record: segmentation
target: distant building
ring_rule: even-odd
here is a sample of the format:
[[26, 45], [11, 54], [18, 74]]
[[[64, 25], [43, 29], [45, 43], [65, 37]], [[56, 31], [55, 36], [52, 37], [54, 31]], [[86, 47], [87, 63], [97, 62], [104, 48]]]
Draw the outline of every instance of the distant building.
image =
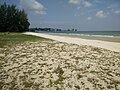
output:
[[30, 28], [29, 31], [32, 32], [38, 32], [42, 31], [49, 32], [56, 32], [69, 31], [77, 31], [77, 29], [73, 29], [69, 30], [71, 29], [65, 30], [60, 29], [54, 28], [56, 29], [52, 28]]

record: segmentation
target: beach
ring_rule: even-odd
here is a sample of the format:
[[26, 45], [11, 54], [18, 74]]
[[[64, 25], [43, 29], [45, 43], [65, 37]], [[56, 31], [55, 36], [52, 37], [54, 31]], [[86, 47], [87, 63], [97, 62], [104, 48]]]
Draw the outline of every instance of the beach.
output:
[[0, 90], [120, 90], [120, 0], [0, 0]]
[[[119, 90], [120, 86], [120, 52], [117, 52], [105, 49], [87, 45], [74, 44], [69, 42], [69, 43], [52, 40], [44, 40], [42, 41], [20, 43], [13, 47], [0, 48], [0, 69], [0, 89], [3, 90], [55, 90]], [[61, 37], [61, 40], [64, 39], [66, 38]], [[36, 34], [34, 33], [26, 33], [29, 34]]]
[[120, 52], [120, 43], [118, 42], [112, 42], [97, 40], [95, 40], [91, 38], [91, 39], [76, 38], [74, 37], [75, 38], [66, 36], [52, 35], [44, 33], [40, 33], [26, 32], [28, 33], [23, 33], [29, 35], [33, 35], [46, 38], [58, 41], [63, 42], [76, 44], [81, 45], [88, 45], [101, 48], [107, 49], [113, 51]]
[[107, 36], [101, 35], [88, 35], [82, 34], [84, 35], [80, 34], [65, 34], [61, 33], [63, 34], [57, 33], [54, 34], [53, 32], [52, 34], [49, 35], [52, 35], [63, 36], [75, 38], [78, 38], [92, 40], [97, 40], [111, 42], [115, 42], [120, 43], [120, 36], [109, 36], [105, 35]]

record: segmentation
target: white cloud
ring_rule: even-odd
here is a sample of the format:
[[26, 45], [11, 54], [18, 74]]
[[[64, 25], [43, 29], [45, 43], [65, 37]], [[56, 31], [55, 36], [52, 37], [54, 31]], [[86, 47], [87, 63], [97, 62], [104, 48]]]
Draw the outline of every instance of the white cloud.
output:
[[77, 4], [75, 5], [80, 4], [80, 0], [69, 0], [69, 3], [73, 4]]
[[119, 14], [120, 14], [120, 9], [112, 8], [110, 8], [112, 12], [112, 13]]
[[101, 10], [97, 12], [96, 15], [96, 16], [100, 18], [104, 18], [108, 16], [106, 15], [109, 13], [105, 13], [105, 12]]
[[90, 2], [86, 1], [83, 2], [84, 7], [91, 7], [92, 5]]
[[[81, 5], [85, 7], [91, 7], [92, 5], [93, 4], [88, 1], [84, 0], [69, 0], [69, 2], [70, 4]], [[80, 5], [77, 9], [79, 10], [80, 9]]]
[[35, 0], [20, 0], [20, 8], [24, 9], [26, 12], [31, 12], [43, 15], [47, 14], [46, 13], [44, 10], [44, 6], [42, 4]]
[[114, 13], [116, 14], [120, 14], [120, 10], [115, 10]]
[[88, 17], [87, 20], [92, 20], [92, 17]]

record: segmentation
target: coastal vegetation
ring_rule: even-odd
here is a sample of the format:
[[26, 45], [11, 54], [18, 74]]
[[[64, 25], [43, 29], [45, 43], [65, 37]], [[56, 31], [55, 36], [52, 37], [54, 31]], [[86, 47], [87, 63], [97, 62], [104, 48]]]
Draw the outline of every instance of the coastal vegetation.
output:
[[45, 39], [40, 37], [29, 35], [25, 35], [21, 33], [11, 33], [5, 32], [7, 33], [0, 33], [0, 48], [6, 46], [14, 46], [16, 44], [22, 43], [28, 41], [33, 41], [31, 42], [41, 40], [45, 40]]
[[8, 5], [5, 3], [2, 5], [0, 5], [0, 32], [24, 32], [29, 30], [29, 27], [30, 23], [28, 21], [27, 15], [24, 10], [21, 10], [17, 9], [15, 5]]
[[43, 38], [29, 35], [25, 35], [21, 33], [17, 33], [20, 32], [24, 32], [29, 31], [29, 27], [30, 23], [28, 21], [27, 15], [24, 10], [21, 10], [17, 9], [15, 5], [7, 5], [5, 2], [4, 4], [0, 4], [0, 48], [4, 47], [5, 46], [14, 46], [15, 44], [22, 43], [26, 41], [30, 41], [43, 40]]

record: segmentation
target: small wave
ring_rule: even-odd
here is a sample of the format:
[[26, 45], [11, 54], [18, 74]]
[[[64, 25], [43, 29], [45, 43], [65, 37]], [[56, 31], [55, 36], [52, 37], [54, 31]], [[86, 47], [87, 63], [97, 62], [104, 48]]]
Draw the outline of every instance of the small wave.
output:
[[111, 38], [115, 37], [120, 38], [120, 36], [108, 35], [97, 35], [85, 34], [78, 34], [74, 33], [76, 34], [68, 33], [61, 33], [59, 34], [66, 35], [70, 35], [74, 36], [72, 35], [77, 36], [87, 36], [100, 37], [110, 37]]
[[103, 37], [116, 37], [118, 36], [106, 35], [93, 35], [91, 36]]
[[98, 37], [102, 37], [115, 38], [120, 38], [120, 36], [108, 35], [101, 35], [89, 34], [85, 34], [73, 33], [50, 33], [53, 34], [63, 35], [76, 36], [87, 36]]
[[84, 36], [89, 36], [100, 37], [116, 37], [118, 36], [106, 35], [89, 35], [81, 34]]

